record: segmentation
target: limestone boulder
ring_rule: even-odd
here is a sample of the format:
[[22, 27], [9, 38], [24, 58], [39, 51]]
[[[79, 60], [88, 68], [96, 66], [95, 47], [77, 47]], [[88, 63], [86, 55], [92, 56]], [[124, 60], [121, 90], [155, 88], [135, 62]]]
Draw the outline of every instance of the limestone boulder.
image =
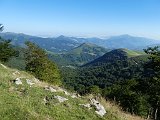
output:
[[98, 101], [94, 99], [90, 99], [91, 103], [91, 105], [95, 106], [96, 110], [95, 112], [102, 117], [106, 114], [106, 111], [103, 105], [101, 105]]

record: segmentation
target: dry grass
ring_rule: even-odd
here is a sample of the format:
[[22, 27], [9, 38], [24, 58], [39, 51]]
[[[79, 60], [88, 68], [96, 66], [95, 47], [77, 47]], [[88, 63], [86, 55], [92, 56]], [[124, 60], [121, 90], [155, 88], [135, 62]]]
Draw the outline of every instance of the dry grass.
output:
[[132, 115], [129, 113], [124, 112], [116, 103], [110, 101], [106, 101], [104, 98], [100, 98], [99, 101], [103, 104], [107, 111], [108, 109], [113, 115], [118, 117], [119, 119], [124, 120], [145, 120], [145, 119], [135, 115]]

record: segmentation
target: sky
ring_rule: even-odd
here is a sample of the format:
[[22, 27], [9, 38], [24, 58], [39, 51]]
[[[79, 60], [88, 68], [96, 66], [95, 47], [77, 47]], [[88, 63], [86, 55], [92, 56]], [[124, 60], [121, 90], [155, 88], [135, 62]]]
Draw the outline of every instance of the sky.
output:
[[108, 36], [124, 34], [128, 34], [138, 36], [150, 37], [151, 38], [160, 39], [160, 0], [0, 0], [0, 23], [5, 26], [4, 32], [11, 32], [22, 33], [47, 37], [62, 35], [71, 36], [96, 37], [104, 37]]

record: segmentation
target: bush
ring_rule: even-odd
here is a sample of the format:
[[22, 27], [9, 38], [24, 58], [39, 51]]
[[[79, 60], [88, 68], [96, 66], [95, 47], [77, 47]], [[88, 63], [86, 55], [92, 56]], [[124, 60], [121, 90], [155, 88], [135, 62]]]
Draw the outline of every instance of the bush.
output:
[[55, 85], [59, 85], [61, 84], [60, 80], [60, 76], [59, 71], [55, 63], [51, 62], [48, 58], [44, 50], [39, 47], [33, 43], [29, 42], [26, 42], [27, 48], [25, 56], [26, 64], [26, 70], [30, 72], [34, 75], [39, 79], [43, 81], [49, 82], [55, 84]]

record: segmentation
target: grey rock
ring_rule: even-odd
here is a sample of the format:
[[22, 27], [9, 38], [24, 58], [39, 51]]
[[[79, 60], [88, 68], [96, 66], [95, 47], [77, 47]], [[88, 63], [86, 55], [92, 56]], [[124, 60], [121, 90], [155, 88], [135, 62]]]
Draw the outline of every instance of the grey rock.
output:
[[27, 84], [31, 86], [35, 84], [35, 83], [32, 82], [32, 80], [26, 79]]
[[101, 105], [98, 101], [94, 99], [90, 99], [91, 103], [91, 105], [95, 106], [96, 110], [95, 112], [102, 117], [106, 114], [106, 111], [103, 105]]
[[22, 80], [21, 82], [20, 78], [17, 78], [14, 80], [15, 84], [20, 85], [22, 84]]
[[57, 90], [50, 86], [45, 86], [45, 88], [44, 89], [49, 91], [52, 92], [57, 92]]
[[87, 103], [89, 104], [78, 104], [85, 107], [91, 109], [91, 104]]
[[57, 100], [61, 103], [68, 100], [69, 99], [56, 95], [58, 96], [54, 96], [55, 99], [59, 99]]

